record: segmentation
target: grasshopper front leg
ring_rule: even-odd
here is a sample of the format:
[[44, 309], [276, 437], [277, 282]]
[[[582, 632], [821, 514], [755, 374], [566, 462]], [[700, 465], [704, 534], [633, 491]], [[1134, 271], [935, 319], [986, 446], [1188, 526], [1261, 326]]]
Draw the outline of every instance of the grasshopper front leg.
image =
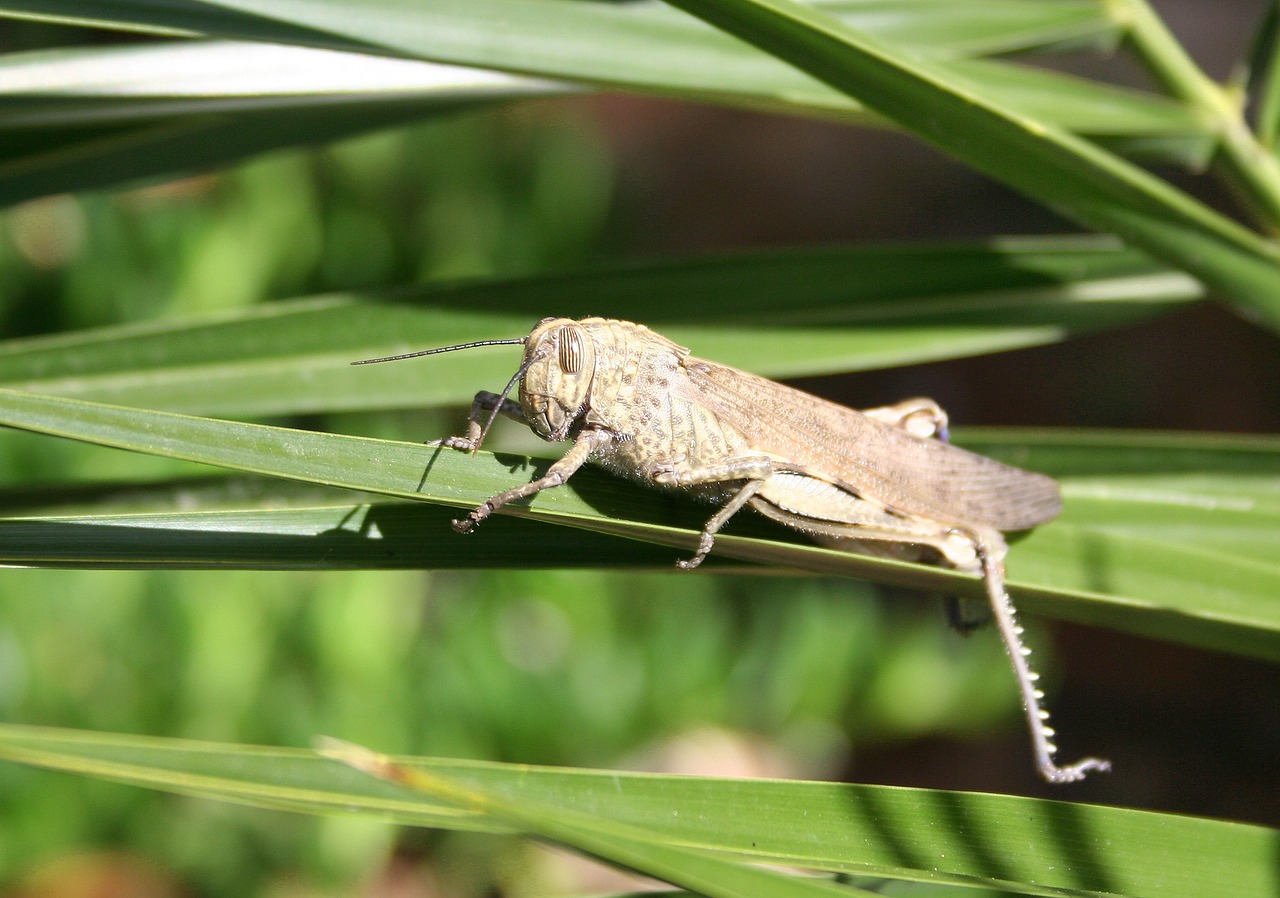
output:
[[[533, 495], [543, 490], [561, 486], [597, 451], [607, 446], [613, 437], [612, 432], [601, 430], [584, 430], [577, 437], [571, 449], [548, 469], [545, 475], [524, 485], [494, 495], [472, 511], [465, 518], [453, 520], [453, 528], [460, 533], [469, 532], [498, 509], [513, 501]], [[472, 449], [471, 444], [459, 448]]]
[[527, 420], [522, 407], [516, 402], [488, 391], [480, 391], [475, 394], [469, 416], [466, 436], [457, 436], [426, 442], [427, 446], [435, 446], [473, 452], [479, 449], [488, 426], [496, 412], [519, 423], [527, 425]]

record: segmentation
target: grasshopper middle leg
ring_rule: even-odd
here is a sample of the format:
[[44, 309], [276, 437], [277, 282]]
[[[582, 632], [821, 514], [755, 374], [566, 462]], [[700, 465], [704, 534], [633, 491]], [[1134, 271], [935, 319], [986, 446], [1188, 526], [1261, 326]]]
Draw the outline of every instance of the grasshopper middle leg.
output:
[[948, 417], [946, 413], [934, 400], [922, 397], [917, 397], [886, 406], [872, 408], [863, 410], [863, 414], [901, 428], [913, 434], [925, 438], [936, 438], [945, 442], [949, 440]]
[[707, 521], [703, 528], [695, 554], [688, 559], [678, 561], [676, 566], [684, 570], [691, 570], [699, 566], [712, 549], [715, 536], [735, 513], [741, 510], [764, 485], [773, 473], [773, 462], [766, 456], [744, 456], [713, 465], [699, 467], [691, 466], [685, 461], [657, 464], [647, 474], [655, 484], [672, 487], [723, 484], [741, 481], [742, 485], [721, 509]]

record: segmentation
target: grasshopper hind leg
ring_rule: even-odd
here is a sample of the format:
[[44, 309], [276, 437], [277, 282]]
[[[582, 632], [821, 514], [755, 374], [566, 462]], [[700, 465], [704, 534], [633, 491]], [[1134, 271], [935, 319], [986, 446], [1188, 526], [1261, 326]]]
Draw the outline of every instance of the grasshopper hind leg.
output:
[[1052, 742], [1055, 732], [1048, 722], [1049, 714], [1041, 705], [1045, 693], [1037, 685], [1039, 675], [1032, 670], [1029, 663], [1030, 650], [1022, 641], [1023, 629], [1018, 623], [1015, 609], [1005, 587], [1003, 561], [1006, 551], [1003, 538], [996, 534], [969, 533], [970, 538], [987, 591], [993, 616], [1013, 666], [1032, 740], [1037, 769], [1044, 779], [1054, 784], [1079, 781], [1092, 771], [1109, 771], [1109, 761], [1090, 757], [1061, 767], [1053, 761], [1058, 747]]

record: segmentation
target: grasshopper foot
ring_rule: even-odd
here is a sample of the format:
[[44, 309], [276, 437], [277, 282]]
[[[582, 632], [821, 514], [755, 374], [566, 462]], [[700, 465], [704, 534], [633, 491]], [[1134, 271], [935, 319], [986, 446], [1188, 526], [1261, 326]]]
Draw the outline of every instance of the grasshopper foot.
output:
[[478, 449], [478, 443], [466, 437], [450, 437], [437, 440], [427, 441], [425, 445], [431, 447], [449, 448], [461, 451], [474, 452]]
[[701, 536], [699, 545], [694, 555], [687, 559], [678, 560], [676, 563], [677, 568], [684, 570], [692, 570], [698, 567], [710, 552], [714, 543], [714, 538], [713, 534], [704, 532]]
[[1054, 784], [1077, 782], [1083, 780], [1089, 772], [1108, 772], [1111, 768], [1110, 762], [1102, 759], [1092, 758], [1087, 758], [1062, 768], [1050, 762], [1040, 764], [1039, 771], [1042, 777], [1047, 781]]
[[452, 521], [452, 528], [459, 533], [469, 533], [473, 531], [475, 526], [487, 518], [493, 510], [493, 506], [487, 502], [485, 504], [477, 508], [468, 514], [466, 518], [456, 519]]

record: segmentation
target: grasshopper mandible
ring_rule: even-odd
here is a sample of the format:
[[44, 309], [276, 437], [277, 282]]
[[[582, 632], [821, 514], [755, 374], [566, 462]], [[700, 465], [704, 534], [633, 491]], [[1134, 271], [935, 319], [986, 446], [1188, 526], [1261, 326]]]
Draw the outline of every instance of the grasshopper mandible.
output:
[[[1006, 545], [1001, 532], [1028, 529], [1054, 518], [1062, 507], [1056, 482], [1048, 477], [1009, 466], [947, 443], [947, 415], [931, 400], [919, 399], [865, 411], [853, 410], [740, 370], [704, 360], [640, 324], [594, 318], [545, 318], [525, 338], [476, 342], [354, 363], [366, 364], [489, 345], [524, 344], [523, 362], [502, 393], [476, 393], [466, 434], [429, 444], [475, 452], [499, 413], [522, 423], [547, 441], [573, 440], [573, 446], [538, 479], [495, 495], [453, 525], [465, 533], [506, 504], [564, 484], [587, 460], [651, 487], [681, 491], [721, 507], [705, 524], [695, 554], [677, 566], [693, 570], [712, 549], [717, 532], [744, 506], [823, 541], [856, 550], [905, 557], [913, 549], [933, 554], [939, 562], [982, 576], [991, 609], [1017, 678], [1039, 773], [1051, 783], [1073, 782], [1110, 764], [1094, 757], [1059, 767], [1051, 728], [1004, 581]], [[518, 382], [518, 403], [506, 398]]]

